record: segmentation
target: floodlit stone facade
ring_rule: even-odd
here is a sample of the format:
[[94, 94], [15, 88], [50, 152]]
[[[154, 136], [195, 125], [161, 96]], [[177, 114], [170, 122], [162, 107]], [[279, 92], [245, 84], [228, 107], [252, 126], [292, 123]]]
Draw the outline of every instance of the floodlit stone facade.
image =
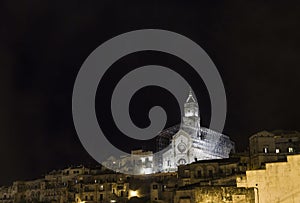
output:
[[118, 158], [116, 158], [112, 156], [104, 162], [102, 163], [104, 166], [117, 172], [140, 175], [145, 174], [149, 174], [154, 173], [154, 169], [153, 152], [151, 151], [137, 150], [133, 150], [130, 155], [125, 156]]
[[178, 166], [181, 165], [189, 164], [198, 160], [204, 160], [219, 159], [228, 158], [230, 153], [234, 151], [234, 142], [232, 142], [228, 136], [222, 134], [206, 128], [200, 126], [200, 122], [199, 109], [198, 104], [191, 91], [184, 105], [184, 114], [181, 125], [179, 130], [172, 138], [171, 143], [166, 151], [162, 155], [162, 159], [163, 161], [161, 171], [164, 172], [172, 171], [176, 171]]
[[287, 162], [267, 163], [265, 169], [255, 170], [251, 170], [246, 172], [246, 176], [242, 176], [237, 178], [237, 187], [255, 188], [256, 202], [257, 203], [296, 203], [300, 202], [300, 155], [291, 155], [287, 157]]
[[254, 203], [254, 194], [253, 190], [244, 188], [240, 189], [233, 186], [205, 186], [203, 187], [196, 187], [192, 189], [187, 188], [183, 188], [176, 191], [174, 198], [174, 203], [225, 203], [223, 202], [232, 203]]
[[157, 152], [155, 155], [150, 151], [136, 150], [132, 151], [131, 155], [115, 158], [117, 157], [109, 157], [102, 165], [119, 172], [139, 175], [144, 174], [149, 174], [159, 172], [172, 172], [177, 171], [177, 166], [182, 165], [189, 164], [198, 160], [207, 160], [228, 158], [230, 153], [235, 152], [235, 143], [227, 136], [209, 129], [200, 126], [200, 117], [198, 104], [191, 91], [190, 91], [187, 99], [184, 105], [184, 115], [182, 118], [182, 122], [180, 126], [176, 126], [166, 129], [157, 136]]

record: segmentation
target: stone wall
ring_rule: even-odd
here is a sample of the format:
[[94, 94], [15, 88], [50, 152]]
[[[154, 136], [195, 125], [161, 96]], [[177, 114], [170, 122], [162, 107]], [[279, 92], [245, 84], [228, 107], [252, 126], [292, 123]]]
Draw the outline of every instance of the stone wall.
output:
[[287, 162], [270, 163], [266, 164], [266, 169], [262, 170], [252, 170], [246, 172], [246, 178], [237, 178], [237, 187], [251, 187], [256, 189], [257, 197], [259, 199], [258, 203], [271, 203], [276, 202], [285, 203], [296, 203], [300, 202], [300, 155], [292, 155], [287, 157]]
[[174, 199], [174, 203], [180, 203], [184, 202], [193, 203], [225, 203], [223, 202], [230, 203], [254, 203], [254, 189], [239, 188], [232, 186], [233, 187], [211, 186], [206, 186], [204, 187], [197, 187], [193, 189], [181, 190], [176, 191], [176, 193]]

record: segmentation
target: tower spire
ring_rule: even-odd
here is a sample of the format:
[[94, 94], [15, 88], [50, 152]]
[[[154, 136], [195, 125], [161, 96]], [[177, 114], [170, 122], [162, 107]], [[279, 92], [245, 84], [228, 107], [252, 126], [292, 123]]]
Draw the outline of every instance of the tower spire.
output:
[[186, 101], [186, 103], [193, 103], [191, 102], [195, 103], [196, 101], [193, 95], [192, 90], [191, 88], [190, 88], [188, 97]]

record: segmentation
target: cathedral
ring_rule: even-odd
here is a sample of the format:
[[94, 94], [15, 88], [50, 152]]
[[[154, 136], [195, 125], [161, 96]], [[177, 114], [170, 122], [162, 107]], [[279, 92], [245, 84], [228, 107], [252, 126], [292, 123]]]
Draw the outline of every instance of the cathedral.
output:
[[192, 91], [190, 91], [187, 99], [184, 105], [184, 114], [180, 125], [176, 125], [170, 128], [163, 130], [156, 138], [157, 143], [156, 152], [139, 150], [133, 150], [130, 155], [126, 155], [118, 158], [114, 157], [107, 158], [107, 161], [103, 162], [103, 166], [118, 172], [138, 175], [139, 174], [149, 174], [159, 172], [172, 172], [177, 171], [178, 165], [185, 165], [199, 160], [218, 159], [228, 158], [230, 153], [234, 151], [234, 142], [227, 136], [204, 127], [200, 127], [200, 120], [198, 103], [193, 95]]
[[161, 155], [161, 161], [159, 169], [162, 172], [177, 171], [177, 165], [188, 164], [194, 162], [198, 160], [219, 159], [228, 158], [230, 153], [234, 151], [234, 142], [232, 142], [228, 136], [222, 134], [206, 128], [200, 126], [200, 120], [198, 103], [193, 95], [192, 91], [190, 91], [187, 99], [184, 105], [184, 113], [181, 124], [177, 133], [173, 135], [173, 136], [169, 145], [164, 151]]

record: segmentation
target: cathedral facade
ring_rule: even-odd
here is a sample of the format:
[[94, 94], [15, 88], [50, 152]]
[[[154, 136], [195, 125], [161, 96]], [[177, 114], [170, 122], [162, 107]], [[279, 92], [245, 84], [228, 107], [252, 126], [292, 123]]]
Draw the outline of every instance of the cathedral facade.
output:
[[189, 164], [198, 160], [221, 159], [228, 158], [230, 153], [234, 151], [234, 142], [227, 136], [204, 127], [200, 127], [200, 120], [198, 104], [191, 91], [190, 92], [184, 106], [184, 113], [181, 124], [169, 128], [164, 130], [156, 137], [157, 145], [156, 154], [151, 151], [135, 150], [134, 149], [130, 155], [119, 157], [111, 157], [106, 160], [108, 161], [102, 162], [103, 166], [118, 172], [138, 175], [141, 174], [148, 174], [160, 172], [173, 172], [177, 171], [177, 166], [182, 165]]
[[188, 164], [194, 162], [198, 160], [219, 159], [228, 158], [230, 153], [234, 151], [235, 144], [228, 136], [200, 126], [200, 120], [198, 104], [191, 90], [187, 99], [184, 105], [184, 115], [182, 118], [182, 122], [178, 131], [172, 138], [170, 144], [164, 151], [161, 155], [161, 160], [160, 167], [159, 171], [163, 172], [176, 171], [178, 166]]

